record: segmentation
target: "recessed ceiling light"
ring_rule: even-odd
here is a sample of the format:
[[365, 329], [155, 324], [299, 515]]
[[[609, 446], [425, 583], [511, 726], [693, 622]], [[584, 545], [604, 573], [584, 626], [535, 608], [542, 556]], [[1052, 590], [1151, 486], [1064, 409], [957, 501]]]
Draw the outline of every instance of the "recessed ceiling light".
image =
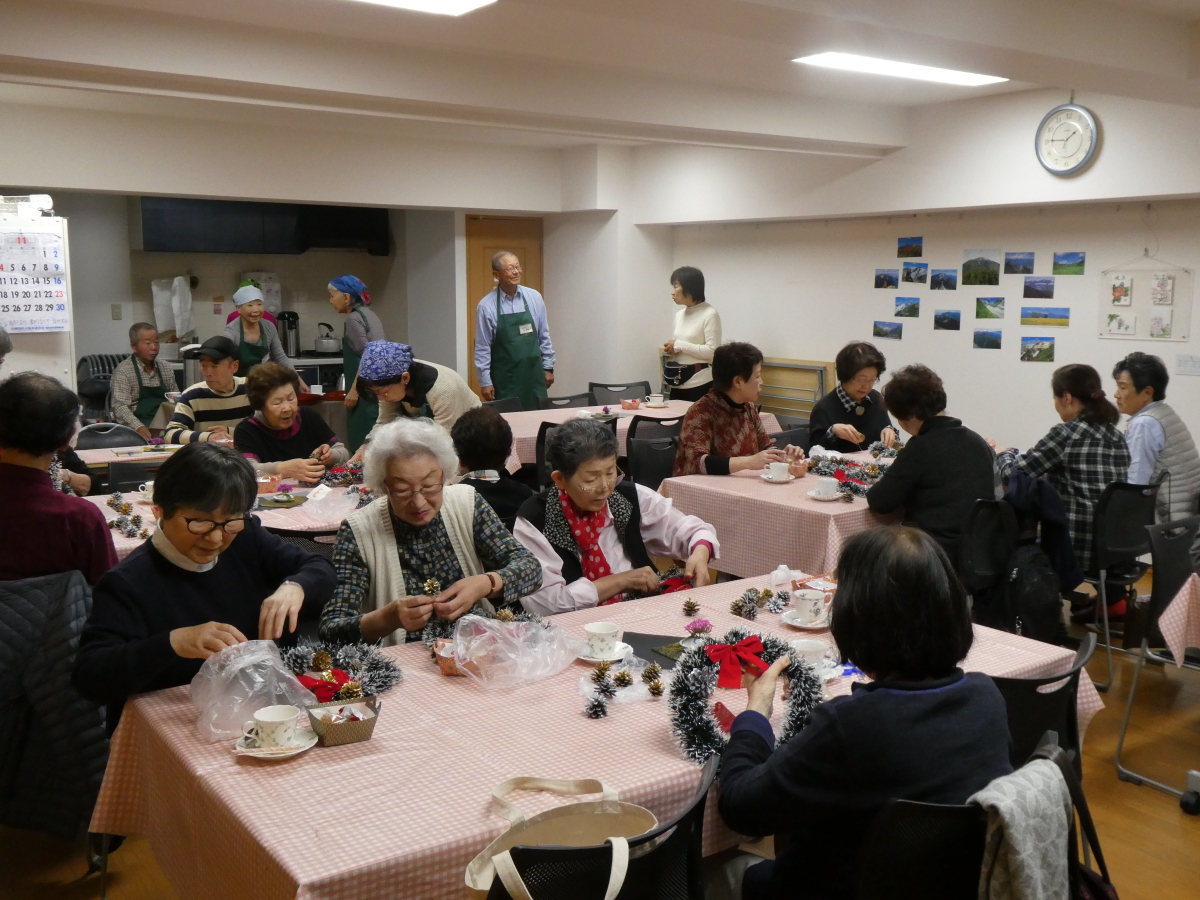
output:
[[838, 52], [827, 52], [795, 59], [792, 62], [828, 68], [967, 86], [979, 86], [1003, 82], [1009, 79], [955, 70], [894, 61]]
[[496, 2], [496, 0], [356, 0], [356, 2], [364, 2], [413, 11], [453, 16], [460, 16], [471, 11]]

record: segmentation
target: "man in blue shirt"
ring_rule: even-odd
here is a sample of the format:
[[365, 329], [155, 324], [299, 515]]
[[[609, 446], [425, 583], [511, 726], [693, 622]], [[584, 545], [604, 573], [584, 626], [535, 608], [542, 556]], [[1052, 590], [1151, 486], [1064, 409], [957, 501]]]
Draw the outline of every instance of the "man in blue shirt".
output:
[[546, 307], [539, 292], [520, 284], [522, 273], [520, 262], [514, 253], [503, 249], [492, 256], [492, 270], [498, 286], [478, 303], [474, 356], [483, 398], [487, 401], [512, 397], [520, 397], [524, 410], [538, 409], [538, 398], [546, 396], [548, 387], [553, 384], [555, 358], [548, 327]]

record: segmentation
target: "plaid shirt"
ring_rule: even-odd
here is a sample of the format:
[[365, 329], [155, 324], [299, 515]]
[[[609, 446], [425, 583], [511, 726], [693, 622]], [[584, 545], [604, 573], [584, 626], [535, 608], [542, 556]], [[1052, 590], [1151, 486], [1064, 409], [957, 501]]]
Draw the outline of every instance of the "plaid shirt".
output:
[[858, 405], [868, 405], [870, 402], [870, 394], [861, 401], [856, 401], [848, 395], [840, 383], [835, 386], [835, 393], [838, 399], [846, 410], [849, 411]]
[[[111, 375], [110, 384], [113, 416], [117, 421], [134, 429], [143, 428], [143, 424], [134, 413], [134, 409], [138, 403], [140, 390], [134, 366], [140, 365], [140, 361], [134, 356], [130, 356], [115, 367]], [[143, 368], [141, 372], [142, 382], [145, 386], [154, 387], [165, 385], [167, 391], [176, 391], [177, 387], [171, 366], [161, 359], [156, 359], [153, 373], [147, 373]]]
[[[515, 540], [483, 497], [476, 493], [473, 526], [475, 549], [485, 570], [497, 572], [504, 580], [503, 597], [494, 605], [521, 611], [520, 598], [537, 590], [542, 583], [542, 568], [535, 556]], [[364, 611], [369, 611], [371, 574], [350, 526], [343, 522], [338, 534], [332, 560], [338, 577], [338, 586], [321, 614], [320, 633], [323, 640], [342, 642], [362, 641], [360, 622]], [[443, 590], [463, 578], [464, 574], [439, 512], [428, 525], [414, 526], [391, 516], [407, 592], [412, 596], [424, 595], [424, 583], [431, 578], [437, 579]], [[421, 631], [408, 632], [408, 642], [420, 640]]]
[[1131, 457], [1124, 438], [1114, 425], [1088, 423], [1081, 420], [1056, 424], [1034, 447], [1022, 453], [1010, 448], [999, 452], [997, 462], [1001, 476], [1006, 478], [1015, 467], [1034, 477], [1045, 477], [1057, 490], [1066, 506], [1073, 547], [1079, 564], [1085, 573], [1093, 570], [1094, 548], [1093, 518], [1095, 505], [1108, 484], [1126, 480]]

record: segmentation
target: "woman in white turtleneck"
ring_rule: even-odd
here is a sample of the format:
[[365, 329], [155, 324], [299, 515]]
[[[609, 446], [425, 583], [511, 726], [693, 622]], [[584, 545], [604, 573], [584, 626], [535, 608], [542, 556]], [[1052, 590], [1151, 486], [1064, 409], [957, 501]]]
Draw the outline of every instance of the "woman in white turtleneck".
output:
[[685, 265], [675, 270], [671, 277], [673, 301], [682, 308], [676, 313], [673, 337], [663, 345], [663, 352], [671, 357], [671, 362], [691, 367], [691, 374], [685, 372], [683, 380], [670, 390], [670, 399], [696, 401], [710, 390], [712, 380], [711, 365], [714, 353], [722, 339], [720, 316], [705, 300], [704, 277], [699, 269]]

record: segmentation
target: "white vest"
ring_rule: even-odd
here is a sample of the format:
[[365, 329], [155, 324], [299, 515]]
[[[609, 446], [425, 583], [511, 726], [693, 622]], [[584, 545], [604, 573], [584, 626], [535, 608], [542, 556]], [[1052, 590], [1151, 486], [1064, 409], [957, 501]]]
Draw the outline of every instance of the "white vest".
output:
[[1151, 483], [1160, 479], [1164, 473], [1169, 473], [1169, 478], [1164, 480], [1158, 496], [1157, 509], [1159, 521], [1170, 521], [1197, 515], [1197, 498], [1200, 494], [1200, 454], [1187, 427], [1173, 409], [1164, 402], [1144, 409], [1139, 415], [1147, 415], [1157, 420], [1163, 428], [1166, 442], [1156, 461]]
[[[394, 600], [408, 595], [396, 539], [392, 526], [387, 497], [381, 497], [347, 518], [361, 553], [371, 573], [371, 585], [367, 600], [361, 612], [365, 613], [382, 608]], [[485, 571], [475, 550], [473, 525], [476, 493], [472, 486], [459, 484], [446, 487], [443, 492], [443, 503], [440, 514], [456, 556], [465, 576], [481, 575]], [[406, 634], [403, 629], [398, 629], [381, 642], [386, 646], [406, 643]], [[478, 604], [491, 610], [488, 601], [483, 600]]]

